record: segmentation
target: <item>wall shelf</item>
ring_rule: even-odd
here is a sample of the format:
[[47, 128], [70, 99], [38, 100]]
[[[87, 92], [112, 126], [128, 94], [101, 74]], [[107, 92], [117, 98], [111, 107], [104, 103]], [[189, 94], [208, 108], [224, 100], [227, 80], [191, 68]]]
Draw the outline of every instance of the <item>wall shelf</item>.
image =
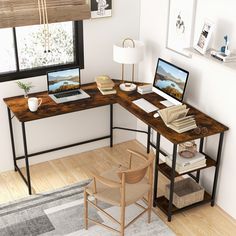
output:
[[211, 56], [210, 52], [212, 52], [210, 51], [215, 49], [211, 49], [213, 48], [207, 50], [207, 51], [204, 55], [199, 52], [193, 48], [186, 48], [185, 50], [190, 53], [191, 53], [192, 57], [194, 54], [194, 56], [198, 56], [213, 62], [231, 69], [236, 70], [236, 61], [234, 62], [223, 62]]

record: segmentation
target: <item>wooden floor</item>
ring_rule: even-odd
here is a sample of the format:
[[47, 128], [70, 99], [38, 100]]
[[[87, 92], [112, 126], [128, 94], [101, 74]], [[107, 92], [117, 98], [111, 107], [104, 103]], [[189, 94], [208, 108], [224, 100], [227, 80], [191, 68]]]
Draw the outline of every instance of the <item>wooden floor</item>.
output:
[[[132, 148], [145, 154], [146, 150], [142, 145], [136, 141], [130, 141], [116, 145], [112, 148], [107, 147], [88, 152], [43, 163], [31, 166], [31, 175], [33, 188], [37, 193], [55, 189], [81, 181], [89, 178], [87, 170], [92, 168], [100, 173], [116, 164], [127, 164], [126, 153], [126, 148]], [[177, 235], [192, 236], [200, 236], [204, 235], [209, 236], [213, 236], [217, 235], [222, 236], [231, 236], [236, 235], [236, 221], [229, 216], [217, 206], [213, 207], [209, 205], [204, 205], [173, 216], [171, 223], [167, 222], [166, 216], [159, 209], [153, 209], [159, 216]], [[0, 173], [0, 203], [4, 203], [13, 200], [27, 196], [27, 189], [19, 174], [13, 171]], [[159, 179], [159, 186], [160, 188], [158, 192], [163, 193], [164, 185], [168, 182], [162, 174]]]

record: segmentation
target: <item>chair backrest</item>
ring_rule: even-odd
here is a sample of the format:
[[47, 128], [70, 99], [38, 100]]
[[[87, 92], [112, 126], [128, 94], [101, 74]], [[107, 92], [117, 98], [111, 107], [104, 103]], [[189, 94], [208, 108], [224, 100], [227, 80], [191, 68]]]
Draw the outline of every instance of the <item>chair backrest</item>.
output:
[[154, 158], [150, 156], [148, 160], [146, 160], [144, 164], [138, 168], [126, 170], [117, 172], [118, 175], [121, 180], [122, 178], [122, 174], [126, 175], [125, 176], [125, 183], [132, 184], [138, 183], [139, 182], [144, 178], [149, 167], [149, 166], [153, 164], [153, 160]]

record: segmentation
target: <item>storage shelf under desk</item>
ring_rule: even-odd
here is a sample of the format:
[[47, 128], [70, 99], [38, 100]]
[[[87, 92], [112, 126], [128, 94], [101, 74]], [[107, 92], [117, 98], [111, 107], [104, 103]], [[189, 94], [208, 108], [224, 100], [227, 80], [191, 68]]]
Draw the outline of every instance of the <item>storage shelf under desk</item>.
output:
[[[203, 169], [211, 167], [216, 165], [216, 161], [214, 160], [210, 157], [204, 153], [203, 154], [205, 155], [206, 159], [206, 166], [200, 168], [196, 168], [195, 170], [188, 171], [184, 173], [180, 174], [179, 173], [175, 171], [175, 177], [181, 176], [187, 174]], [[162, 163], [158, 165], [158, 169], [163, 175], [169, 179], [171, 179], [171, 176], [172, 168], [165, 163]]]
[[[182, 208], [178, 208], [173, 205], [172, 210], [172, 214], [176, 214], [191, 208], [202, 205], [208, 203], [212, 201], [212, 198], [210, 194], [208, 194], [205, 190], [204, 195], [204, 199], [201, 201], [197, 202], [193, 204]], [[166, 197], [162, 196], [160, 196], [155, 200], [158, 207], [167, 215], [168, 215], [168, 211], [169, 201]]]

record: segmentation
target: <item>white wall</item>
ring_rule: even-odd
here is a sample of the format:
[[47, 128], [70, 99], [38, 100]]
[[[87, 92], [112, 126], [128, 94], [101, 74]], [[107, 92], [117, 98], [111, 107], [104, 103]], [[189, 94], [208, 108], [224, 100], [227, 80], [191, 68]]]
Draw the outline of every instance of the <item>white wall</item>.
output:
[[[187, 88], [185, 100], [222, 123], [229, 127], [230, 130], [226, 133], [222, 156], [222, 160], [219, 177], [219, 182], [217, 192], [217, 204], [236, 219], [236, 206], [235, 202], [236, 194], [236, 190], [234, 181], [236, 178], [236, 165], [235, 150], [234, 146], [236, 142], [235, 102], [236, 98], [235, 88], [236, 86], [236, 70], [229, 69], [224, 66], [206, 59], [200, 56], [194, 56], [190, 59], [169, 50], [165, 48], [166, 43], [168, 11], [168, 0], [141, 0], [141, 7], [140, 34], [140, 39], [144, 41], [146, 45], [146, 57], [143, 63], [140, 64], [140, 72], [139, 77], [143, 81], [152, 82], [157, 58], [161, 57], [190, 71], [190, 76]], [[215, 33], [213, 35], [213, 46], [218, 49], [223, 43], [223, 36], [227, 33], [230, 37], [230, 43], [231, 49], [236, 49], [236, 33], [234, 30], [236, 26], [234, 10], [236, 6], [236, 2], [232, 0], [225, 1], [221, 0], [216, 1], [212, 0], [198, 0], [196, 16], [196, 25], [195, 29], [197, 33], [202, 26], [202, 23], [205, 18], [209, 18], [216, 23]], [[211, 190], [211, 185], [213, 178], [214, 168], [204, 170], [202, 182], [207, 190]], [[218, 144], [218, 135], [207, 139], [206, 146], [207, 153], [216, 156], [215, 149]], [[145, 143], [144, 136], [138, 134], [137, 138]], [[171, 145], [164, 140], [163, 143], [168, 149]], [[146, 127], [140, 121], [138, 124], [139, 128]]]
[[[85, 68], [82, 72], [82, 83], [86, 83], [93, 82], [96, 75], [103, 74], [107, 74], [115, 78], [119, 78], [120, 72], [120, 66], [112, 60], [112, 48], [113, 44], [120, 41], [125, 37], [129, 36], [135, 39], [139, 37], [140, 1], [134, 0], [121, 0], [117, 1], [113, 1], [113, 13], [112, 17], [100, 19], [93, 19], [84, 21], [84, 40]], [[34, 152], [46, 148], [52, 148], [60, 145], [64, 145], [109, 134], [109, 107], [104, 107], [65, 115], [33, 122], [26, 124], [28, 137], [29, 152]], [[13, 165], [10, 141], [7, 113], [6, 107], [2, 99], [5, 97], [9, 97], [22, 94], [22, 91], [16, 86], [15, 82], [0, 83], [0, 172], [13, 169]], [[109, 144], [109, 140], [105, 140], [94, 143], [43, 155], [39, 157], [31, 157], [30, 164], [56, 158], [104, 146]], [[136, 128], [136, 119], [116, 104], [114, 112], [114, 121], [116, 125], [126, 126]], [[34, 92], [46, 90], [46, 76], [26, 79], [31, 81], [35, 87], [31, 90]], [[22, 146], [21, 129], [18, 122], [14, 120], [14, 128], [16, 135], [16, 144], [18, 153], [23, 154]], [[119, 142], [135, 138], [135, 134], [122, 131], [114, 131], [114, 141]]]

